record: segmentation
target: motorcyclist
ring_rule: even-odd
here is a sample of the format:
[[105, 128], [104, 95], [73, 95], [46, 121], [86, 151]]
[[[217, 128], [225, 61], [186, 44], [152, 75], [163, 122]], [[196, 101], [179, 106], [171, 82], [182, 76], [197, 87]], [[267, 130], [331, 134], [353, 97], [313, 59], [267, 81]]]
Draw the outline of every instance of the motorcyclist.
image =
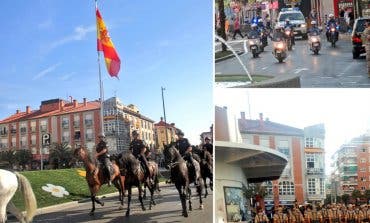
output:
[[285, 34], [283, 30], [283, 27], [279, 25], [276, 25], [272, 35], [272, 41], [279, 42], [279, 41], [283, 41], [285, 38]]
[[291, 35], [291, 39], [292, 45], [295, 45], [295, 41], [294, 34], [293, 24], [290, 23], [290, 19], [288, 18], [285, 20], [284, 29], [289, 28], [291, 30], [291, 34], [289, 35]]
[[248, 39], [254, 39], [259, 38], [260, 34], [259, 30], [257, 28], [257, 24], [252, 24], [251, 26], [251, 30], [249, 31], [247, 35]]
[[308, 35], [312, 36], [313, 35], [319, 35], [321, 31], [318, 27], [317, 24], [317, 22], [315, 21], [311, 21], [311, 26], [308, 30]]
[[336, 33], [335, 31], [336, 39], [338, 39], [338, 36], [339, 34], [337, 30], [337, 21], [335, 19], [333, 14], [329, 14], [329, 19], [326, 25], [327, 31], [326, 33], [327, 41], [329, 41], [330, 27], [333, 26], [336, 28]]

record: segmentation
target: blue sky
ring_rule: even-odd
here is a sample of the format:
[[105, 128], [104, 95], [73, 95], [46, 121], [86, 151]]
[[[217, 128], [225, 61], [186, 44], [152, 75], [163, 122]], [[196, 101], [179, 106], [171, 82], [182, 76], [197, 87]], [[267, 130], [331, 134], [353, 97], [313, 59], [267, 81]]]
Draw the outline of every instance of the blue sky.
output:
[[[166, 114], [168, 122], [175, 122], [178, 127], [184, 130], [185, 134], [194, 144], [199, 143], [199, 133], [208, 130], [213, 121], [212, 88], [212, 73], [213, 69], [212, 50], [212, 1], [198, 1], [194, 0], [180, 1], [138, 1], [102, 0], [97, 3], [122, 62], [118, 80], [109, 76], [103, 62], [101, 63], [104, 86], [105, 98], [117, 95], [125, 105], [132, 103], [138, 106], [142, 114], [151, 118], [157, 122], [162, 115], [161, 86], [165, 87]], [[85, 97], [89, 100], [99, 99], [97, 53], [96, 48], [95, 1], [72, 0], [56, 1], [39, 0], [35, 1], [20, 0], [15, 1], [6, 0], [1, 2], [3, 10], [0, 16], [2, 26], [0, 52], [0, 119], [7, 117], [18, 109], [24, 111], [27, 104], [34, 109], [38, 108], [42, 100], [57, 98], [67, 99], [69, 95], [80, 101]]]

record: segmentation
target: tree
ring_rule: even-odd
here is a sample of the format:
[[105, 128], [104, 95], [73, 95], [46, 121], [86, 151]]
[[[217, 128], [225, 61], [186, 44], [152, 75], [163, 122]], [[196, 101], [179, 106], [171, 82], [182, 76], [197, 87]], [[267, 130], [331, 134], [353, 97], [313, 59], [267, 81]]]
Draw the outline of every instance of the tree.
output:
[[27, 149], [20, 149], [22, 150], [17, 150], [17, 152], [15, 154], [15, 158], [17, 163], [24, 168], [26, 164], [27, 165], [30, 164], [31, 160], [32, 162], [32, 153]]
[[364, 195], [367, 200], [370, 200], [370, 190], [369, 189], [365, 191]]
[[355, 190], [352, 192], [352, 197], [355, 199], [363, 197], [362, 196], [361, 192], [359, 190]]
[[63, 168], [70, 168], [71, 166], [71, 161], [73, 157], [73, 153], [71, 147], [66, 143], [54, 143], [51, 148], [50, 150], [49, 157], [49, 161], [53, 166], [54, 169]]
[[[218, 4], [218, 10], [220, 22], [220, 26], [218, 28], [216, 25], [217, 33], [220, 37], [221, 37], [226, 41], [227, 39], [225, 29], [225, 19], [226, 17], [224, 9], [224, 0], [217, 0]], [[223, 42], [222, 44], [222, 51], [227, 51], [227, 48], [225, 44]], [[216, 17], [216, 21], [217, 23], [217, 19]]]
[[16, 159], [16, 151], [11, 149], [3, 151], [1, 153], [1, 160], [7, 163], [8, 163], [8, 168], [12, 169], [17, 160]]

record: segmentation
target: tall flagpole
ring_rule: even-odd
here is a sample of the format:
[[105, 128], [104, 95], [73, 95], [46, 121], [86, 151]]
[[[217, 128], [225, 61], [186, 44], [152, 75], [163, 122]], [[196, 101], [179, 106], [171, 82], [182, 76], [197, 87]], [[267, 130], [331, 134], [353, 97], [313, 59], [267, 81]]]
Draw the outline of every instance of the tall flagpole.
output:
[[[99, 79], [100, 97], [100, 119], [101, 133], [104, 134], [104, 130], [103, 109], [103, 100], [104, 102], [103, 93], [103, 84], [101, 76], [101, 72], [100, 57], [100, 52], [101, 51], [97, 50], [98, 57], [97, 62], [98, 60], [99, 75]], [[97, 0], [95, 0], [95, 15], [97, 11]], [[99, 30], [96, 31], [99, 32]], [[97, 28], [98, 30], [98, 25]]]

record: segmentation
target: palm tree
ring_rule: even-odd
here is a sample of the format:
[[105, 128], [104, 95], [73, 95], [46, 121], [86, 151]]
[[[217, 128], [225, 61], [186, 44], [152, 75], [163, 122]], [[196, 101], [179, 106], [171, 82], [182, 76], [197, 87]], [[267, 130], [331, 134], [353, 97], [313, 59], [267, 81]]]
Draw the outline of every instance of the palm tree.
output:
[[54, 143], [50, 149], [49, 158], [50, 163], [52, 164], [54, 169], [63, 168], [70, 168], [71, 166], [71, 161], [73, 157], [73, 153], [71, 147], [66, 143]]
[[17, 152], [15, 154], [15, 158], [18, 164], [24, 168], [27, 165], [31, 162], [32, 158], [32, 152], [31, 154], [30, 150], [26, 149], [20, 149], [22, 150], [17, 150]]
[[[226, 42], [227, 39], [225, 29], [225, 18], [226, 18], [224, 10], [224, 0], [217, 0], [218, 4], [218, 9], [220, 22], [220, 26], [217, 30], [217, 34], [222, 37]], [[227, 51], [227, 49], [226, 45], [222, 43], [222, 51]]]
[[17, 160], [16, 159], [16, 151], [11, 149], [3, 151], [1, 153], [1, 160], [7, 163], [8, 163], [8, 168], [12, 169]]

